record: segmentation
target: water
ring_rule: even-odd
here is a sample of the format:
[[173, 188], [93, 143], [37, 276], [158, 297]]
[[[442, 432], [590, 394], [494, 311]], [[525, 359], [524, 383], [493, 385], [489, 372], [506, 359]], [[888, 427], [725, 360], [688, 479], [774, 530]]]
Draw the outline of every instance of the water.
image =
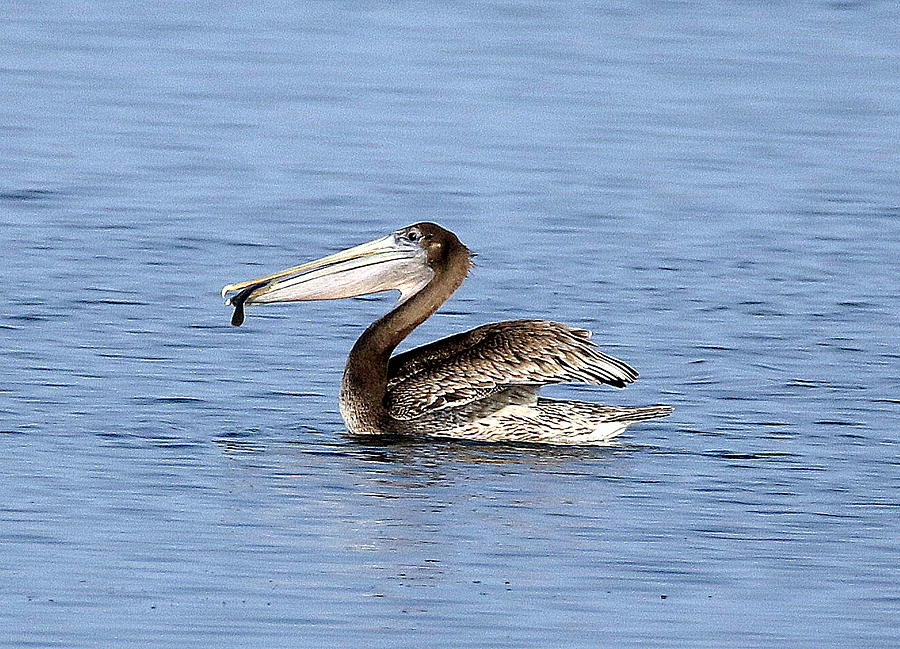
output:
[[[900, 11], [894, 2], [649, 2], [639, 3], [149, 3], [18, 3], [0, 21], [0, 281], [7, 291], [0, 323], [0, 453], [0, 636], [4, 647], [365, 647], [892, 647], [900, 645], [898, 423], [898, 278], [900, 274]], [[388, 297], [254, 309], [243, 329], [230, 328], [219, 287], [368, 240], [423, 218], [445, 224], [479, 253], [477, 271], [447, 306], [409, 340], [413, 345], [492, 320], [543, 316], [594, 329], [606, 349], [636, 365], [643, 378], [626, 391], [563, 387], [550, 394], [621, 404], [672, 403], [673, 417], [633, 427], [618, 447], [600, 448], [362, 443], [345, 435], [335, 404], [344, 357], [361, 328], [392, 304]]]

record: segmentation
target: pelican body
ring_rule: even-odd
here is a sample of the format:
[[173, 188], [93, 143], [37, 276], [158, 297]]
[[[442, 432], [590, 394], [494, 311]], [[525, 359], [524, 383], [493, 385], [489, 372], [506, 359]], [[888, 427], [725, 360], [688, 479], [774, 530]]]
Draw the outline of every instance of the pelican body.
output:
[[604, 443], [635, 422], [668, 415], [673, 408], [663, 405], [629, 408], [539, 397], [538, 392], [543, 385], [571, 382], [625, 387], [639, 376], [631, 366], [602, 352], [591, 341], [591, 332], [544, 320], [515, 320], [488, 324], [392, 356], [395, 348], [419, 325], [427, 319], [461, 286], [471, 267], [471, 253], [453, 233], [433, 223], [417, 223], [366, 244], [260, 278], [223, 287], [222, 294], [235, 309], [232, 324], [241, 325], [246, 305], [299, 301], [337, 299], [389, 290], [401, 292], [397, 306], [366, 329], [350, 351], [343, 376], [339, 409], [350, 432], [357, 434], [444, 437], [473, 440], [578, 444]]

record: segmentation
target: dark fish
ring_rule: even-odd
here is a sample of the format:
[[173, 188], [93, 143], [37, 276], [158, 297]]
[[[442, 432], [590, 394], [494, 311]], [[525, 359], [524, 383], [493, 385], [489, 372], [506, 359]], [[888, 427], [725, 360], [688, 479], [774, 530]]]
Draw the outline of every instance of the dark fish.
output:
[[232, 326], [241, 326], [245, 319], [244, 306], [245, 301], [249, 298], [250, 294], [269, 282], [261, 282], [247, 287], [228, 300], [228, 303], [234, 307], [234, 312], [231, 319]]

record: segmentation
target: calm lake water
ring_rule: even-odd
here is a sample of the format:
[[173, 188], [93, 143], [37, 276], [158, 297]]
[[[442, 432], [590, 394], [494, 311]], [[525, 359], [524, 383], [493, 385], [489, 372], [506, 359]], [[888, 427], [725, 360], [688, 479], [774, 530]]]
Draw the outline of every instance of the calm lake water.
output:
[[[0, 23], [0, 280], [7, 293], [0, 319], [0, 551], [0, 641], [3, 647], [457, 647], [895, 647], [900, 645], [900, 124], [900, 5], [886, 0], [747, 2], [209, 3], [28, 2], [5, 7]], [[616, 447], [561, 448], [427, 442], [381, 445], [356, 441], [344, 432], [336, 401], [344, 357], [363, 327], [393, 304], [391, 296], [254, 309], [243, 329], [231, 328], [220, 287], [360, 243], [422, 219], [453, 229], [479, 256], [471, 279], [408, 343], [417, 344], [490, 321], [541, 316], [592, 329], [605, 348], [639, 368], [643, 378], [626, 390], [560, 386], [549, 394], [627, 405], [667, 402], [678, 408], [671, 418], [634, 426]]]

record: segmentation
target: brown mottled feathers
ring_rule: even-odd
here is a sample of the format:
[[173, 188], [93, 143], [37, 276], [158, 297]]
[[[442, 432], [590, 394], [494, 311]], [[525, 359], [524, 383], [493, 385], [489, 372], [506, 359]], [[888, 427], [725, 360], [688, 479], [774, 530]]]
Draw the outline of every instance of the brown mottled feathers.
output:
[[516, 320], [489, 324], [433, 342], [390, 358], [385, 405], [393, 419], [410, 420], [440, 409], [458, 406], [487, 397], [510, 386], [534, 386], [535, 390], [542, 385], [567, 382], [602, 384], [623, 387], [637, 378], [638, 373], [627, 364], [603, 353], [589, 339], [592, 332], [545, 320]]

